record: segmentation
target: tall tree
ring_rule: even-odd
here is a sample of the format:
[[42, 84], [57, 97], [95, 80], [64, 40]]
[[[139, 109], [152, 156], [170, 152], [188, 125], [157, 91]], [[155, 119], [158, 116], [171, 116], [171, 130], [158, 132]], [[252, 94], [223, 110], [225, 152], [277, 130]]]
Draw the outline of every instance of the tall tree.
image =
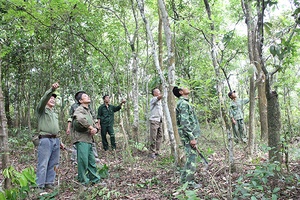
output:
[[[167, 48], [168, 62], [168, 96], [167, 100], [171, 118], [173, 126], [173, 128], [176, 144], [177, 149], [176, 150], [178, 158], [177, 159], [180, 163], [178, 164], [183, 164], [182, 155], [182, 150], [181, 152], [179, 146], [181, 142], [181, 141], [176, 125], [176, 117], [175, 108], [176, 108], [174, 95], [172, 94], [172, 90], [175, 85], [175, 54], [174, 43], [172, 37], [171, 27], [170, 26], [168, 14], [166, 8], [165, 2], [162, 0], [158, 0], [158, 4], [162, 18], [162, 22], [164, 29], [165, 36]], [[173, 151], [172, 153], [175, 155]]]
[[261, 129], [261, 139], [267, 142], [268, 136], [267, 106], [266, 92], [265, 89], [265, 79], [264, 73], [262, 69], [264, 65], [264, 62], [262, 58], [263, 33], [262, 31], [263, 23], [263, 12], [259, 8], [259, 4], [262, 2], [257, 1], [257, 12], [255, 16], [253, 13], [253, 6], [254, 0], [242, 0], [242, 7], [245, 15], [247, 27], [248, 51], [249, 58], [251, 65], [255, 66], [257, 71], [256, 76], [257, 76], [256, 80], [258, 89], [259, 103], [259, 110]]
[[172, 122], [169, 109], [167, 103], [166, 104], [166, 99], [168, 99], [168, 88], [169, 88], [168, 84], [165, 79], [163, 73], [159, 64], [159, 60], [157, 52], [157, 48], [150, 27], [149, 23], [145, 15], [145, 11], [144, 2], [143, 0], [137, 0], [137, 2], [140, 12], [142, 18], [145, 24], [150, 43], [152, 49], [152, 53], [154, 61], [154, 63], [158, 72], [162, 83], [163, 93], [163, 97], [162, 101], [164, 110], [164, 115], [165, 113], [168, 128], [169, 136], [171, 144], [171, 150], [175, 159], [175, 165], [178, 165], [178, 158], [177, 145], [175, 140]]
[[[292, 50], [291, 42], [294, 35], [297, 24], [297, 19], [294, 26], [290, 28], [286, 35], [289, 38], [285, 39], [281, 38], [282, 42], [281, 46], [278, 50], [272, 46], [270, 50], [272, 55], [278, 57], [279, 61], [279, 65], [273, 65], [275, 70], [271, 72], [266, 66], [266, 59], [262, 56], [264, 55], [263, 48], [265, 44], [264, 29], [264, 21], [265, 11], [267, 7], [270, 7], [276, 4], [276, 2], [268, 1], [269, 2], [262, 1], [258, 1], [242, 0], [242, 4], [243, 10], [245, 14], [248, 32], [248, 48], [251, 53], [249, 53], [250, 59], [256, 67], [258, 72], [262, 72], [259, 78], [260, 80], [265, 82], [265, 91], [267, 102], [267, 112], [268, 134], [268, 146], [270, 147], [269, 154], [269, 159], [272, 161], [276, 161], [280, 163], [282, 159], [281, 154], [281, 144], [280, 140], [281, 124], [281, 116], [279, 103], [278, 94], [272, 87], [272, 79], [277, 72], [282, 68], [284, 58], [289, 55]], [[255, 14], [253, 14], [253, 10], [257, 10]], [[298, 13], [295, 15], [298, 16]], [[259, 92], [260, 99], [261, 97]]]
[[[9, 154], [8, 139], [7, 120], [4, 105], [5, 105], [4, 100], [2, 88], [2, 84], [0, 84], [0, 149], [2, 165], [2, 169], [5, 169], [9, 167], [10, 166], [9, 159]], [[10, 180], [7, 176], [4, 180], [4, 188], [8, 189], [11, 185], [11, 178]], [[0, 81], [2, 82], [1, 74], [2, 64], [2, 60], [0, 57]], [[0, 53], [2, 49], [2, 44], [0, 42]]]

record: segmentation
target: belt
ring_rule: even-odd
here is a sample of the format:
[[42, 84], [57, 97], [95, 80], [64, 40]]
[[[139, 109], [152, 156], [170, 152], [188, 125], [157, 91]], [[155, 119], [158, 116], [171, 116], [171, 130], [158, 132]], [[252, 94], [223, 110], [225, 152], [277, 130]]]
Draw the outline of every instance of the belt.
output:
[[57, 138], [57, 135], [39, 135], [39, 139], [44, 138]]

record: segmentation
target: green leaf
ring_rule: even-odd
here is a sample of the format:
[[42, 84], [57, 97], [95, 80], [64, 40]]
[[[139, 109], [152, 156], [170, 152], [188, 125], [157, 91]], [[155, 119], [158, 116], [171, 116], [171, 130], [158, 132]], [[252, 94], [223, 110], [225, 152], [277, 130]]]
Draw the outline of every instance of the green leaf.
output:
[[275, 45], [271, 45], [270, 48], [270, 52], [272, 55], [273, 56], [274, 56], [278, 53]]
[[25, 176], [23, 175], [22, 174], [19, 178], [19, 182], [21, 187], [24, 187], [28, 185], [28, 182]]
[[98, 172], [101, 178], [107, 178], [109, 176], [108, 167], [105, 163], [101, 169], [98, 169]]
[[256, 200], [258, 199], [254, 196], [251, 196], [251, 200]]
[[0, 200], [6, 200], [5, 196], [3, 192], [0, 192]]
[[281, 190], [279, 189], [281, 188], [278, 187], [274, 188], [273, 193], [277, 193], [277, 192]]
[[272, 194], [272, 200], [277, 200], [278, 198], [279, 197], [275, 194]]

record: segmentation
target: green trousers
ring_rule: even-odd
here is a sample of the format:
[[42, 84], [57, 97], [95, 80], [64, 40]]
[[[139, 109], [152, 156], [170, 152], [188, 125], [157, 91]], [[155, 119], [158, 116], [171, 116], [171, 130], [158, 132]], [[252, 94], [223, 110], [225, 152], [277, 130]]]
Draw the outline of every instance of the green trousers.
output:
[[244, 130], [244, 124], [243, 119], [239, 119], [241, 120], [236, 120], [236, 124], [232, 123], [233, 131], [235, 140], [240, 141], [238, 140], [244, 141], [246, 138]]
[[83, 184], [96, 183], [100, 181], [100, 177], [98, 173], [97, 174], [97, 169], [95, 161], [95, 157], [93, 152], [92, 145], [91, 143], [82, 142], [78, 142], [74, 145], [76, 145], [77, 151], [77, 157], [78, 177], [78, 181]]
[[114, 131], [113, 126], [105, 125], [101, 125], [101, 135], [103, 147], [104, 150], [107, 151], [109, 147], [108, 144], [107, 137], [106, 139], [107, 132], [110, 136], [111, 146], [112, 149], [116, 149], [116, 145]]
[[196, 150], [192, 148], [189, 142], [183, 142], [185, 150], [186, 156], [186, 160], [185, 165], [182, 171], [181, 172], [181, 183], [183, 184], [187, 182], [192, 183], [194, 183], [194, 175], [196, 171], [196, 158], [197, 154]]

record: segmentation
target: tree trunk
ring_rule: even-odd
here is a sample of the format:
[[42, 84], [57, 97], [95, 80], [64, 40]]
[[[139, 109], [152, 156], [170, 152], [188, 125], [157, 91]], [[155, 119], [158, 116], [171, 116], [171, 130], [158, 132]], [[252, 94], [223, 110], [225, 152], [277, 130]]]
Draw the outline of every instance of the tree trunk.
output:
[[[249, 153], [248, 151], [249, 156], [252, 156], [254, 152], [255, 142], [255, 80], [254, 76], [255, 78], [254, 68], [253, 71], [252, 75], [250, 79], [250, 90], [249, 115], [249, 140], [248, 138]], [[251, 65], [251, 67], [255, 67], [253, 66]]]
[[268, 130], [267, 105], [267, 101], [265, 87], [265, 80], [263, 79], [264, 80], [259, 80], [258, 85], [258, 95], [259, 99], [258, 100], [260, 121], [261, 127], [261, 141], [264, 142], [268, 143]]
[[145, 3], [141, 0], [137, 0], [137, 2], [140, 12], [142, 18], [145, 24], [148, 35], [152, 49], [152, 53], [155, 65], [160, 77], [162, 83], [163, 91], [163, 97], [162, 101], [164, 112], [166, 118], [171, 146], [171, 150], [173, 154], [175, 161], [175, 165], [178, 165], [178, 161], [177, 146], [174, 135], [174, 132], [172, 124], [172, 120], [171, 118], [169, 109], [167, 104], [166, 103], [166, 99], [168, 99], [168, 86], [163, 74], [163, 73], [159, 64], [159, 61], [157, 53], [156, 44], [153, 38], [153, 34], [152, 33], [147, 19], [146, 19], [144, 11], [145, 11], [144, 4]]
[[3, 94], [4, 92], [5, 102], [5, 111], [7, 119], [8, 126], [9, 128], [13, 127], [13, 124], [12, 119], [10, 113], [10, 95], [8, 83], [8, 78], [6, 78], [5, 82], [6, 82], [4, 91]]
[[159, 8], [161, 12], [162, 18], [167, 47], [168, 61], [168, 82], [169, 86], [168, 91], [168, 96], [167, 100], [173, 127], [173, 128], [177, 149], [176, 149], [178, 157], [179, 165], [183, 164], [183, 155], [183, 151], [179, 148], [179, 144], [181, 144], [181, 140], [179, 135], [178, 132], [176, 124], [176, 112], [175, 114], [176, 103], [174, 95], [172, 93], [173, 86], [175, 85], [175, 62], [174, 45], [172, 41], [172, 33], [170, 27], [168, 16], [168, 14], [166, 10], [165, 3], [163, 0], [158, 0]]
[[[251, 6], [249, 1], [245, 0], [241, 0], [243, 10], [246, 18], [248, 42], [248, 51], [249, 59], [251, 64], [255, 65], [255, 66], [257, 70], [257, 80], [256, 80], [258, 84], [259, 110], [261, 129], [261, 138], [263, 141], [266, 139], [268, 131], [267, 118], [267, 106], [266, 102], [265, 83], [265, 77], [262, 70], [263, 63], [262, 56], [262, 49], [261, 47], [263, 43], [262, 35], [262, 31], [256, 29], [262, 28], [259, 24], [263, 20], [257, 20], [257, 25], [255, 25], [254, 17], [253, 15]], [[264, 16], [259, 15], [262, 17]]]
[[[0, 153], [2, 156], [1, 161], [2, 159], [2, 170], [8, 168], [9, 166], [9, 156], [8, 137], [7, 124], [7, 120], [5, 112], [5, 107], [2, 89], [2, 84], [0, 84]], [[3, 185], [5, 189], [9, 189], [11, 186], [11, 180], [7, 178], [4, 179], [4, 183]], [[0, 57], [0, 82], [2, 82], [1, 75], [1, 73], [2, 61]]]
[[[234, 162], [233, 140], [233, 139], [231, 131], [231, 127], [228, 118], [229, 118], [227, 113], [225, 109], [225, 105], [223, 96], [222, 91], [222, 85], [220, 72], [220, 68], [217, 61], [217, 54], [215, 36], [216, 35], [212, 34], [210, 36], [210, 42], [211, 56], [217, 82], [216, 84], [216, 88], [219, 101], [220, 109], [220, 115], [222, 120], [222, 124], [223, 132], [227, 133], [228, 141], [229, 161], [229, 166], [230, 164], [231, 171], [235, 171], [236, 168]], [[204, 2], [207, 14], [209, 19], [211, 20], [210, 29], [212, 33], [215, 31], [215, 27], [213, 21], [211, 17], [211, 11], [209, 3], [207, 0], [204, 0]], [[227, 195], [231, 196], [231, 190], [229, 190], [229, 194]]]
[[274, 91], [267, 93], [268, 107], [267, 108], [268, 116], [268, 131], [269, 129], [268, 146], [272, 148], [269, 151], [269, 160], [273, 161], [277, 161], [281, 164], [282, 158], [280, 151], [281, 147], [280, 146], [280, 138], [281, 122], [280, 105], [279, 107], [278, 94]]
[[133, 96], [132, 98], [133, 104], [133, 116], [132, 133], [133, 137], [136, 142], [139, 142], [138, 131], [139, 115], [138, 94], [138, 69], [136, 57], [136, 53], [134, 52], [132, 52], [132, 79], [133, 88], [132, 92]]
[[[158, 8], [159, 21], [158, 28], [158, 54], [159, 64], [161, 67], [162, 72], [164, 70], [163, 61], [163, 37], [162, 32], [163, 34], [162, 26], [163, 24], [162, 19], [162, 15], [160, 9]], [[167, 126], [166, 119], [167, 118], [163, 117], [163, 122], [162, 126], [163, 128], [163, 136], [165, 142], [169, 137], [168, 136], [168, 131]], [[173, 126], [174, 134], [175, 136], [177, 131], [177, 130]], [[162, 88], [159, 89], [162, 91]], [[174, 153], [172, 152], [171, 152], [172, 154]], [[170, 110], [170, 107], [169, 108]]]

